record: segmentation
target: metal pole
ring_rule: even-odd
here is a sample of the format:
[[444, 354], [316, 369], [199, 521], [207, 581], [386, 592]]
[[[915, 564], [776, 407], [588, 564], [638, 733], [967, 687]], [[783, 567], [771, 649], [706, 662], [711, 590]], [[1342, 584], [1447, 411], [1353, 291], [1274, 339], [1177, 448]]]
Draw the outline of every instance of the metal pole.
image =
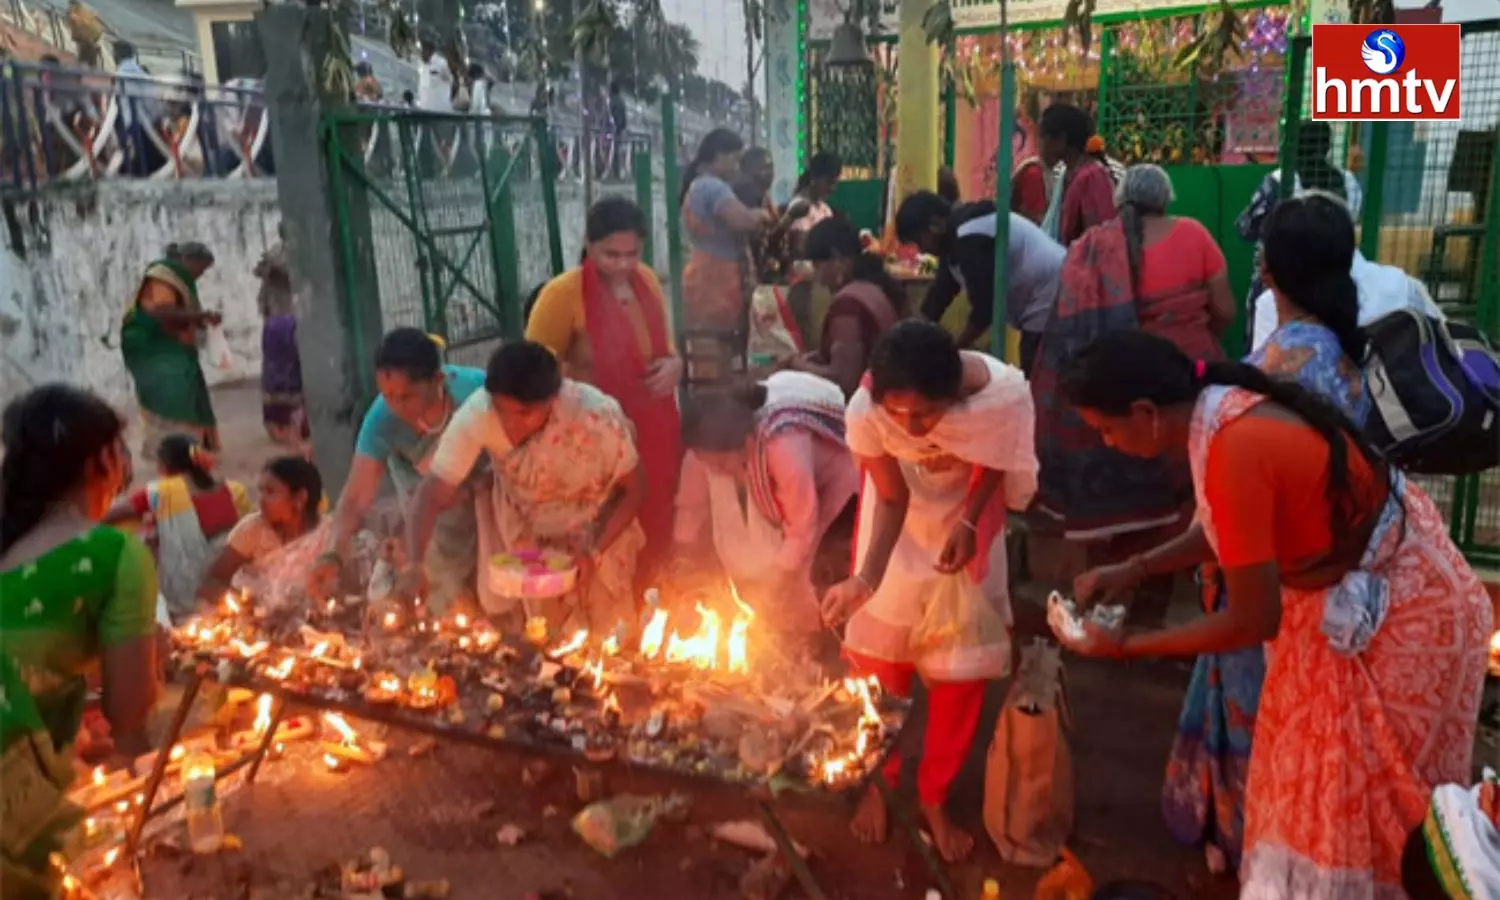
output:
[[[1010, 221], [1012, 156], [1013, 148], [1011, 137], [1014, 126], [1015, 90], [1015, 65], [1007, 58], [1001, 65], [999, 108], [999, 140], [996, 151], [995, 203], [997, 212], [995, 235], [996, 247], [994, 277], [993, 315], [990, 330], [990, 347], [992, 355], [1004, 359], [1006, 342], [1009, 229]], [[1008, 42], [1002, 41], [1002, 48], [1008, 47]]]
[[1308, 57], [1311, 41], [1309, 37], [1299, 36], [1292, 39], [1290, 60], [1287, 66], [1287, 82], [1279, 153], [1280, 159], [1280, 199], [1288, 198], [1294, 193], [1296, 174], [1296, 157], [1301, 119]]
[[663, 97], [661, 110], [666, 221], [673, 327], [680, 335], [685, 323], [685, 313], [682, 283], [682, 276], [684, 264], [681, 242], [680, 206], [677, 199], [679, 191], [679, 178], [676, 139], [675, 89], [670, 88]]
[[1360, 220], [1361, 230], [1360, 250], [1367, 259], [1375, 261], [1379, 254], [1380, 233], [1383, 217], [1383, 206], [1389, 135], [1389, 122], [1371, 122], [1369, 151], [1364, 170], [1368, 175], [1364, 189], [1364, 197]]

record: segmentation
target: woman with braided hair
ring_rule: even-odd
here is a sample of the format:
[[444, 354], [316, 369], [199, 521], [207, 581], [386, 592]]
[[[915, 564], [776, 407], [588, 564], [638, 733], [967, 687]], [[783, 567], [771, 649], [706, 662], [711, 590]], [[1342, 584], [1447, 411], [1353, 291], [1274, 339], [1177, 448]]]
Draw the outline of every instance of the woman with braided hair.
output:
[[1137, 330], [1107, 333], [1079, 353], [1062, 375], [1061, 395], [1111, 448], [1142, 458], [1188, 458], [1204, 541], [1132, 557], [1130, 564], [1145, 574], [1171, 572], [1195, 562], [1217, 560], [1227, 589], [1227, 605], [1185, 625], [1119, 636], [1087, 626], [1082, 638], [1063, 638], [1079, 654], [1117, 659], [1225, 653], [1266, 643], [1267, 659], [1247, 780], [1241, 897], [1250, 900], [1330, 900], [1335, 898], [1401, 896], [1401, 859], [1408, 833], [1421, 821], [1436, 785], [1469, 780], [1474, 733], [1493, 620], [1486, 591], [1451, 540], [1442, 517], [1427, 495], [1384, 461], [1345, 414], [1316, 391], [1242, 363], [1195, 361], [1164, 339]]
[[145, 722], [158, 694], [155, 630], [157, 575], [149, 550], [139, 539], [99, 522], [131, 475], [131, 455], [124, 442], [124, 424], [117, 413], [96, 396], [66, 385], [46, 385], [28, 392], [7, 406], [0, 429], [5, 452], [0, 467], [0, 721], [4, 797], [0, 801], [0, 879], [6, 899], [53, 897], [61, 873], [48, 862], [54, 852], [66, 857], [81, 848], [83, 811], [66, 801], [65, 792], [73, 779], [72, 758], [84, 711], [88, 673], [102, 670], [104, 712], [117, 750], [128, 755], [145, 751]]

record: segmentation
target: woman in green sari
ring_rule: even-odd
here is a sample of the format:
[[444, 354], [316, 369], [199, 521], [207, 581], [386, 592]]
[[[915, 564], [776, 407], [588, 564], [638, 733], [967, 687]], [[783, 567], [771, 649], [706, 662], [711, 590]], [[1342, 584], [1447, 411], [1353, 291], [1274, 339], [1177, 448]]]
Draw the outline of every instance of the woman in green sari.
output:
[[51, 860], [56, 853], [66, 862], [85, 849], [84, 811], [66, 799], [91, 674], [102, 679], [102, 706], [117, 752], [128, 756], [147, 750], [146, 722], [159, 691], [156, 634], [157, 575], [149, 550], [138, 538], [99, 523], [123, 485], [131, 480], [131, 461], [120, 416], [99, 398], [68, 385], [38, 386], [6, 407], [0, 434], [6, 452], [0, 466], [0, 644], [0, 895], [9, 900], [55, 897], [62, 874]]
[[214, 263], [213, 253], [201, 243], [169, 244], [163, 258], [150, 264], [124, 317], [121, 333], [121, 347], [126, 365], [132, 376], [143, 422], [145, 454], [151, 456], [164, 437], [173, 434], [191, 434], [209, 451], [220, 450], [215, 417], [198, 352], [205, 329], [221, 322], [220, 314], [201, 309], [196, 282]]

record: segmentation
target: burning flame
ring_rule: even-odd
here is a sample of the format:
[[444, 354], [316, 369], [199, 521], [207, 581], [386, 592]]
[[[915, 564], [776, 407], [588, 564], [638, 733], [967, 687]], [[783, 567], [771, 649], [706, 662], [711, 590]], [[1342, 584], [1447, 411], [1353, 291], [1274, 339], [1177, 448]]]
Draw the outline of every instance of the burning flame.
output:
[[378, 686], [383, 690], [392, 693], [399, 693], [402, 688], [402, 681], [397, 677], [393, 675], [381, 679]]
[[330, 753], [325, 753], [323, 756], [323, 760], [327, 768], [331, 771], [337, 770], [341, 764], [339, 758]]
[[1490, 653], [1500, 655], [1500, 630], [1498, 630], [1492, 634], [1489, 643]]
[[182, 759], [186, 754], [186, 749], [183, 745], [179, 744], [173, 747], [170, 752], [169, 757], [170, 761], [177, 761]]
[[884, 726], [873, 698], [879, 689], [879, 681], [873, 676], [864, 679], [849, 677], [844, 680], [844, 688], [859, 700], [862, 708], [858, 722], [855, 746], [852, 752], [824, 760], [820, 766], [820, 774], [825, 783], [832, 784], [839, 782], [859, 763], [866, 758], [873, 740], [878, 740]]
[[332, 615], [337, 612], [337, 601], [333, 598], [328, 598], [326, 605], [327, 614]]
[[647, 658], [654, 658], [660, 654], [663, 645], [668, 616], [664, 610], [657, 609], [644, 630], [641, 641], [641, 653]]
[[119, 848], [115, 847], [107, 851], [103, 857], [103, 863], [104, 867], [108, 868], [113, 866], [117, 860], [120, 854]]
[[280, 681], [285, 679], [290, 676], [295, 664], [295, 658], [289, 656], [284, 658], [273, 668], [267, 670], [266, 675], [274, 680]]
[[749, 626], [755, 617], [754, 611], [740, 598], [737, 590], [731, 580], [730, 585], [731, 597], [738, 608], [739, 613], [731, 624], [728, 639], [727, 653], [729, 672], [748, 673], [747, 639]]
[[271, 719], [270, 710], [271, 712], [272, 696], [262, 693], [257, 702], [257, 713], [253, 723], [253, 731], [256, 736], [263, 736], [270, 727]]
[[696, 634], [684, 639], [675, 630], [668, 641], [666, 656], [667, 662], [685, 662], [701, 669], [714, 668], [716, 661], [719, 641], [720, 619], [718, 614], [700, 603], [695, 606], [700, 616], [700, 625]]
[[322, 657], [327, 652], [328, 646], [328, 641], [321, 641], [312, 648], [310, 655], [311, 657], [316, 658]]
[[619, 640], [616, 635], [612, 634], [602, 643], [601, 651], [604, 656], [616, 656], [619, 652]]
[[92, 773], [92, 779], [94, 786], [102, 786], [106, 780], [103, 766], [97, 766]]
[[246, 643], [243, 639], [236, 638], [233, 642], [234, 648], [245, 658], [249, 658], [260, 655], [270, 648], [269, 642], [261, 641], [252, 645]]
[[224, 600], [225, 611], [232, 615], [237, 615], [242, 611], [240, 606], [235, 600], [231, 593], [226, 593]]
[[357, 739], [357, 733], [339, 713], [324, 713], [324, 719], [340, 736], [343, 744], [347, 746], [355, 746]]
[[387, 612], [384, 617], [384, 627], [388, 629], [395, 629], [399, 623], [399, 618], [395, 612]]
[[602, 658], [599, 658], [584, 667], [584, 674], [592, 674], [593, 680], [593, 687], [597, 690], [602, 686], [604, 671]]
[[568, 641], [553, 650], [550, 655], [557, 657], [562, 657], [574, 652], [583, 647], [588, 637], [588, 631], [585, 629], [581, 629], [574, 634]]
[[462, 629], [467, 629], [469, 626], [469, 620], [467, 616], [463, 614], [459, 614], [455, 616], [454, 623], [457, 628]]

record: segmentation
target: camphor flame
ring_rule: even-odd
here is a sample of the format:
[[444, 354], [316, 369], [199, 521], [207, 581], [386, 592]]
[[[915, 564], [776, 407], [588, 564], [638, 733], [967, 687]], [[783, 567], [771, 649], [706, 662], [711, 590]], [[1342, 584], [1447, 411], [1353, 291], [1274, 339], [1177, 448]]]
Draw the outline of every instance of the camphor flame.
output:
[[237, 638], [233, 641], [234, 649], [240, 653], [243, 658], [251, 658], [259, 655], [269, 649], [270, 645], [265, 641], [261, 641], [254, 644], [247, 644], [243, 639]]
[[690, 637], [682, 638], [675, 630], [668, 641], [666, 656], [667, 662], [685, 662], [701, 669], [709, 669], [715, 667], [719, 642], [720, 620], [718, 613], [698, 603], [696, 609], [700, 616], [700, 625], [698, 631]]
[[1498, 630], [1492, 634], [1489, 643], [1489, 649], [1492, 654], [1500, 655], [1500, 630]]
[[310, 653], [310, 657], [317, 658], [322, 657], [328, 650], [328, 641], [319, 641], [312, 649]]
[[96, 766], [92, 772], [92, 781], [94, 786], [102, 786], [106, 780], [104, 766]]
[[253, 723], [253, 733], [257, 736], [263, 736], [270, 727], [271, 719], [271, 709], [272, 699], [271, 695], [262, 693], [257, 702], [257, 713]]
[[616, 656], [619, 652], [619, 639], [615, 634], [611, 634], [606, 638], [601, 647], [601, 653], [605, 656]]
[[865, 678], [847, 677], [844, 681], [844, 688], [859, 700], [862, 708], [856, 728], [855, 748], [849, 753], [824, 759], [820, 766], [820, 774], [826, 784], [836, 784], [844, 778], [860, 763], [865, 759], [873, 741], [878, 739], [884, 726], [873, 699], [879, 688], [878, 678], [872, 676]]
[[357, 733], [347, 722], [340, 713], [324, 713], [324, 721], [332, 727], [340, 735], [342, 744], [353, 747], [357, 744]]
[[585, 629], [579, 629], [568, 641], [551, 651], [550, 655], [554, 657], [562, 657], [574, 652], [583, 647], [587, 640], [589, 632]]
[[467, 616], [463, 614], [457, 614], [454, 619], [455, 626], [459, 629], [467, 629], [469, 626], [469, 620]]
[[227, 613], [233, 615], [237, 615], [242, 611], [242, 607], [235, 599], [232, 593], [226, 593], [224, 600], [224, 608]]
[[740, 611], [731, 624], [728, 637], [727, 653], [728, 669], [731, 673], [743, 673], [749, 670], [747, 650], [748, 627], [756, 616], [754, 612], [740, 597], [737, 590], [731, 580], [730, 585], [731, 597]]
[[641, 642], [641, 652], [644, 657], [650, 659], [657, 657], [662, 651], [668, 617], [664, 610], [656, 609], [643, 632]]
[[397, 676], [391, 675], [382, 678], [379, 683], [380, 689], [391, 693], [399, 693], [402, 688], [402, 681]]
[[323, 760], [327, 768], [331, 771], [337, 770], [341, 764], [339, 758], [330, 753], [325, 753], [323, 756]]
[[285, 679], [290, 676], [295, 665], [295, 657], [288, 656], [284, 658], [274, 667], [266, 671], [266, 675], [274, 680], [280, 681]]

